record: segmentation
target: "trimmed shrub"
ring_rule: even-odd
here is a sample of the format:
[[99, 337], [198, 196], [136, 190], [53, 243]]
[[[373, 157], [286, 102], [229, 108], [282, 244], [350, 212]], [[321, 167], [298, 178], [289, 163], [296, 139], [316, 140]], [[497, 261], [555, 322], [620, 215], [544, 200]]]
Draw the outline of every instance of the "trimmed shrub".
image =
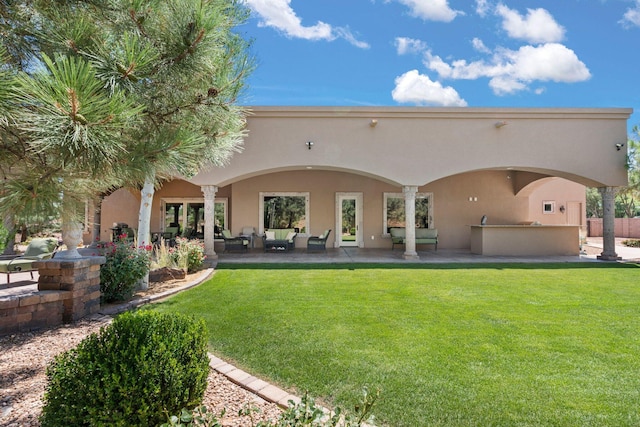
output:
[[150, 310], [133, 313], [125, 313], [115, 319], [112, 324], [101, 329], [100, 333], [90, 335], [75, 348], [57, 356], [47, 369], [47, 383], [41, 420], [42, 426], [154, 426], [166, 421], [166, 413], [176, 413], [185, 407], [191, 408], [201, 403], [206, 388], [208, 372], [207, 333], [204, 322], [182, 315], [159, 314]]

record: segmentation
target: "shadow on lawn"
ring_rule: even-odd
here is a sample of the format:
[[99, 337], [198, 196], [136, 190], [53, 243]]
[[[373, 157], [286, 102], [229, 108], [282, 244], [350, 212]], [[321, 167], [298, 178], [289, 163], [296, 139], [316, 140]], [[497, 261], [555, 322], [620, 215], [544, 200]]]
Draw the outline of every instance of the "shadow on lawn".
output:
[[555, 269], [559, 270], [566, 269], [598, 269], [621, 268], [639, 268], [640, 264], [636, 263], [603, 262], [599, 263], [593, 262], [577, 262], [575, 263], [453, 263], [431, 264], [409, 264], [387, 263], [335, 263], [329, 264], [307, 263], [245, 263], [241, 264], [229, 263], [220, 263], [216, 266], [216, 270], [254, 270], [258, 269], [269, 270], [349, 270], [372, 269], [399, 269], [428, 270], [496, 269], [500, 270], [511, 269], [525, 269], [532, 270], [545, 269], [550, 270]]

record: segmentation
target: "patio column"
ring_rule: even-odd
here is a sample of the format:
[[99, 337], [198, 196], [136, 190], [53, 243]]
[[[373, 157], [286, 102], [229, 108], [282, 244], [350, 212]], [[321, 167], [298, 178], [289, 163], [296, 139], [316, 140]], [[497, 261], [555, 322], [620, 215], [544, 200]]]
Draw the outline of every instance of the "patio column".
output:
[[204, 219], [205, 223], [204, 228], [204, 234], [205, 253], [208, 259], [217, 259], [218, 257], [215, 251], [214, 245], [215, 221], [215, 197], [219, 187], [212, 185], [200, 186], [204, 196]]
[[405, 248], [404, 259], [410, 260], [413, 259], [420, 259], [416, 251], [415, 234], [415, 205], [416, 195], [418, 188], [417, 186], [403, 186], [403, 190], [405, 201]]
[[621, 259], [617, 254], [615, 250], [615, 196], [617, 191], [617, 187], [600, 187], [598, 189], [602, 198], [603, 208], [603, 251], [597, 258], [601, 260], [610, 261], [615, 261]]

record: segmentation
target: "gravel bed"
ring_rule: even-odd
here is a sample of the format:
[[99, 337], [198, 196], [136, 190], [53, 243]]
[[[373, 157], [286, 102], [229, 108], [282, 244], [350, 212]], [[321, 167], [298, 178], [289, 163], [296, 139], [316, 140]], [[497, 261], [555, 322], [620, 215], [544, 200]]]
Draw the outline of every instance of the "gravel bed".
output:
[[[30, 426], [40, 426], [39, 418], [43, 405], [42, 401], [46, 384], [46, 368], [57, 354], [74, 347], [85, 337], [111, 322], [112, 317], [96, 315], [73, 324], [32, 332], [15, 334], [0, 337], [0, 426], [7, 427]], [[275, 420], [281, 412], [278, 406], [268, 402], [230, 381], [223, 375], [211, 370], [203, 402], [211, 412], [218, 413], [223, 409], [227, 409], [223, 422], [223, 426], [250, 426], [262, 420]], [[237, 412], [246, 405], [256, 407], [259, 411], [252, 416], [253, 421], [246, 417], [239, 417]], [[179, 286], [181, 282], [152, 285], [149, 294], [165, 291], [172, 286]]]

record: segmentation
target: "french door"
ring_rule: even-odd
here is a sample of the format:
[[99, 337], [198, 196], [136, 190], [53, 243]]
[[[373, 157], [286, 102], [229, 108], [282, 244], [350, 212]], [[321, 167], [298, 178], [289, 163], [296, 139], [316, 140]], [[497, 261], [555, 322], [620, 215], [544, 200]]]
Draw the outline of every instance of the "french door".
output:
[[363, 198], [362, 193], [336, 193], [336, 238], [337, 246], [342, 247], [363, 247], [362, 228], [362, 202]]

